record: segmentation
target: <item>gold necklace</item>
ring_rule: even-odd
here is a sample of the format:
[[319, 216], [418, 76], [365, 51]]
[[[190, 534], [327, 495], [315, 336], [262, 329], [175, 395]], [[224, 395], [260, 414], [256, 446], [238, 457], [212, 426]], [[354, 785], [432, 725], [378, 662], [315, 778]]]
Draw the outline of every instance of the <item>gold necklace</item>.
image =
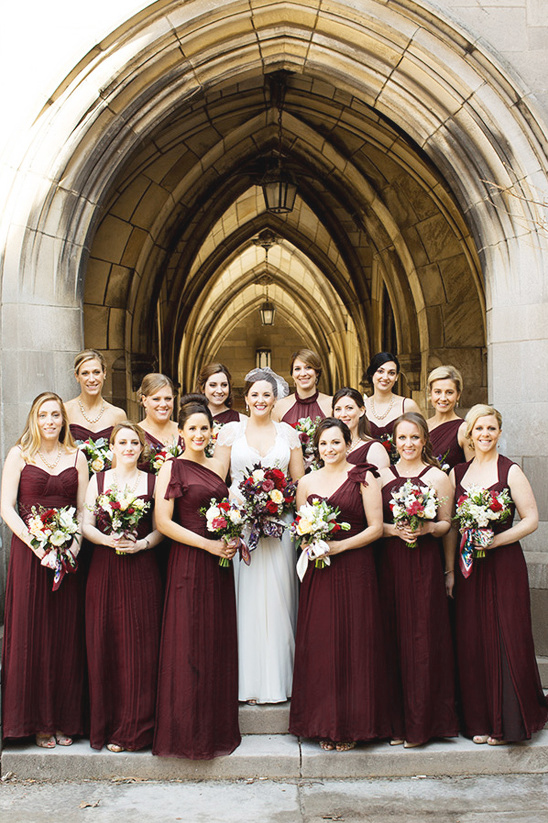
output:
[[62, 450], [60, 444], [58, 447], [58, 452], [56, 460], [52, 463], [48, 462], [40, 450], [37, 451], [44, 464], [51, 470], [56, 468], [60, 460], [62, 454]]
[[80, 398], [78, 398], [78, 404], [83, 417], [87, 422], [92, 424], [96, 422], [100, 419], [103, 414], [105, 407], [105, 402], [103, 397], [102, 402], [101, 409], [97, 417], [93, 418], [88, 417], [85, 411], [82, 403]]
[[382, 414], [379, 414], [376, 412], [374, 396], [373, 394], [370, 399], [371, 401], [371, 410], [373, 415], [377, 420], [381, 420], [385, 419], [392, 409], [395, 402], [395, 397], [392, 393], [390, 403], [386, 411]]
[[[128, 490], [127, 491], [132, 494], [134, 493], [136, 489], [139, 482], [140, 473], [138, 469], [136, 473], [136, 478], [135, 482], [132, 487], [128, 484], [126, 484], [124, 491]], [[114, 477], [115, 485], [118, 490], [121, 490], [116, 472], [114, 472]]]

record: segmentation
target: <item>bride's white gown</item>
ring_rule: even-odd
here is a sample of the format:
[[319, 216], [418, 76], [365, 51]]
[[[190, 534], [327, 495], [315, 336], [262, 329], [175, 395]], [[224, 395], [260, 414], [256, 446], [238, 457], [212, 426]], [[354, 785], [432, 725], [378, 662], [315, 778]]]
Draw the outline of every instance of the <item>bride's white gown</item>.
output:
[[[261, 537], [257, 548], [251, 554], [250, 567], [236, 559], [234, 563], [238, 629], [239, 681], [239, 700], [254, 699], [261, 703], [283, 702], [291, 696], [298, 594], [295, 550], [290, 536], [287, 530], [281, 539]], [[276, 467], [287, 473], [291, 449], [300, 447], [299, 435], [292, 427], [284, 423], [275, 423], [277, 432], [274, 444], [264, 457], [248, 444], [245, 433], [247, 420], [226, 424], [219, 434], [218, 444], [231, 446], [231, 491], [239, 497], [238, 486], [246, 472], [259, 463], [264, 467]], [[287, 523], [292, 522], [288, 514]]]

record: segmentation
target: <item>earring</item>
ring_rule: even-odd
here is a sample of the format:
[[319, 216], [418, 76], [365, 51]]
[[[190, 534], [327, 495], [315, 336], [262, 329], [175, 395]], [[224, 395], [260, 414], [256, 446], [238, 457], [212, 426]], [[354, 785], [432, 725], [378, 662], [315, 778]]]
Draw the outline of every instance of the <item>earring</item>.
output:
[[245, 409], [246, 413], [249, 413], [249, 407], [246, 401], [245, 405]]

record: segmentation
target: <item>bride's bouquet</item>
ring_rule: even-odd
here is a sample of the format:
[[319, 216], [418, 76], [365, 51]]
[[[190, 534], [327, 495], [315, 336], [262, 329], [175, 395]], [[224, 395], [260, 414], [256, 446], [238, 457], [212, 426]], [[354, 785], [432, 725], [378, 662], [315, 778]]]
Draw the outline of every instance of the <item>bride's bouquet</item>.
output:
[[309, 560], [314, 560], [316, 568], [322, 569], [331, 562], [328, 555], [329, 547], [325, 541], [341, 530], [346, 531], [350, 530], [350, 524], [346, 522], [338, 523], [337, 518], [340, 513], [339, 507], [335, 508], [324, 499], [316, 498], [311, 502], [307, 502], [300, 507], [290, 528], [291, 532], [295, 539], [296, 548], [300, 548], [302, 542], [306, 541], [308, 545], [302, 552], [297, 563], [297, 572], [301, 582], [304, 578]]
[[[441, 501], [437, 497], [436, 490], [429, 485], [416, 484], [409, 478], [400, 488], [393, 490], [389, 504], [395, 524], [408, 525], [413, 532], [418, 529], [421, 521], [435, 519]], [[414, 548], [418, 545], [416, 539], [410, 542], [406, 542], [407, 547]]]
[[460, 547], [459, 564], [464, 578], [470, 577], [474, 559], [485, 558], [486, 554], [485, 550], [491, 545], [494, 533], [489, 524], [496, 522], [502, 523], [510, 516], [512, 503], [510, 491], [506, 488], [499, 492], [493, 492], [487, 489], [476, 486], [472, 486], [458, 499], [454, 519], [458, 524], [462, 537]]
[[[218, 501], [212, 498], [208, 507], [201, 507], [200, 512], [206, 519], [206, 529], [225, 541], [226, 545], [237, 549], [242, 560], [249, 566], [250, 560], [249, 551], [241, 536], [244, 523], [244, 519], [241, 508], [227, 498]], [[219, 567], [230, 567], [229, 559], [222, 556], [219, 560]]]
[[79, 528], [74, 507], [48, 508], [32, 506], [30, 516], [28, 520], [28, 529], [31, 535], [31, 543], [34, 549], [43, 549], [46, 553], [40, 562], [45, 567], [52, 569], [54, 573], [54, 577], [52, 590], [57, 591], [66, 573], [74, 573], [78, 567], [77, 560], [72, 554], [69, 548]]
[[317, 427], [322, 418], [318, 416], [313, 420], [309, 417], [299, 419], [292, 427], [298, 432], [302, 450], [305, 468], [313, 468], [315, 461], [315, 452], [313, 442]]
[[295, 495], [295, 485], [290, 482], [283, 471], [277, 468], [264, 468], [259, 464], [255, 464], [251, 470], [246, 469], [246, 473], [239, 485], [239, 489], [244, 502], [242, 509], [245, 523], [250, 525], [250, 531], [248, 543], [250, 551], [256, 549], [260, 536], [280, 538], [287, 527], [286, 523], [279, 519], [283, 514], [291, 509]]
[[[136, 538], [138, 525], [142, 517], [150, 509], [150, 502], [143, 500], [126, 486], [122, 491], [114, 485], [97, 497], [94, 509], [95, 516], [105, 521], [108, 529], [107, 533], [126, 538]], [[125, 550], [116, 550], [116, 555], [126, 555]]]
[[84, 441], [76, 440], [78, 447], [84, 454], [88, 463], [88, 468], [90, 477], [94, 474], [100, 472], [105, 471], [111, 468], [112, 460], [112, 452], [107, 438], [101, 437], [94, 440], [91, 437]]
[[149, 457], [149, 465], [152, 473], [157, 474], [166, 461], [178, 458], [183, 454], [183, 448], [177, 443], [170, 446], [159, 446], [153, 449]]

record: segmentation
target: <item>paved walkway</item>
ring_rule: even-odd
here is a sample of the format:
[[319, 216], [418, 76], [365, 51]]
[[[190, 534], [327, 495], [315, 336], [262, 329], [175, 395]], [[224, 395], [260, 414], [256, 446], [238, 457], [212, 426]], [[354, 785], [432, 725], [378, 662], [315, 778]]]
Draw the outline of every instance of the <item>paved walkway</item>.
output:
[[445, 778], [391, 778], [371, 780], [254, 780], [186, 782], [147, 782], [107, 781], [56, 782], [6, 781], [0, 787], [0, 823], [114, 823], [170, 823], [177, 820], [186, 823], [359, 823], [426, 823], [548, 823], [548, 775], [519, 775]]

